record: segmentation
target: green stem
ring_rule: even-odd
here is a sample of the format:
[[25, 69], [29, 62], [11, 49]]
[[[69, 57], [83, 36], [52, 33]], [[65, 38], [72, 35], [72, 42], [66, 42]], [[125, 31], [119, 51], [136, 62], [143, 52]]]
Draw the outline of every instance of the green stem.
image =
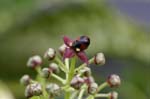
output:
[[96, 98], [97, 93], [109, 85], [107, 84], [109, 83], [105, 82], [101, 84], [98, 88], [96, 93], [92, 95], [88, 96], [88, 98], [86, 99], [94, 99], [95, 96]]
[[87, 88], [88, 87], [84, 84], [82, 87], [80, 92], [79, 93], [78, 99], [82, 99], [84, 93]]
[[98, 98], [109, 98], [110, 96], [110, 94], [106, 94], [102, 93], [100, 94], [96, 94], [95, 97]]
[[86, 98], [88, 99], [94, 99], [94, 97], [95, 96], [91, 95]]
[[[87, 65], [85, 62], [84, 64], [80, 65], [75, 71], [79, 71]], [[94, 57], [92, 58], [88, 61], [89, 63], [90, 64], [94, 62]]]
[[75, 99], [78, 93], [78, 91], [76, 91], [72, 93], [71, 98], [71, 99]]
[[76, 62], [76, 58], [74, 56], [71, 60], [70, 68], [68, 77], [67, 82], [69, 85], [70, 83], [70, 82], [72, 79], [74, 75], [74, 71]]
[[65, 80], [53, 73], [50, 75], [59, 81], [63, 84], [67, 83], [66, 82]]
[[75, 89], [73, 88], [69, 86], [71, 85], [69, 85], [61, 87], [61, 89], [67, 92], [69, 91], [72, 92], [70, 91], [75, 91]]
[[[44, 99], [42, 98], [47, 99], [48, 95], [46, 91], [45, 92], [45, 87], [46, 83], [45, 79], [41, 77], [41, 66], [38, 66], [36, 69], [36, 70], [38, 74], [36, 80], [37, 78], [37, 82], [38, 81], [43, 85], [42, 88], [43, 91], [43, 95], [39, 97], [40, 99]], [[34, 82], [33, 80], [32, 82]]]
[[65, 60], [65, 64], [68, 71], [69, 69], [69, 58], [66, 58]]
[[70, 92], [66, 92], [65, 95], [65, 99], [70, 99]]
[[[65, 61], [65, 67], [68, 69], [66, 70], [69, 71], [69, 58], [66, 58]], [[66, 74], [66, 80], [68, 81], [69, 72], [68, 72]]]
[[[66, 82], [67, 80], [66, 85], [67, 86], [71, 87], [70, 86], [70, 81], [71, 81], [74, 74], [75, 62], [76, 59], [75, 58], [74, 56], [71, 60], [71, 64], [69, 69], [69, 59], [65, 59], [65, 64], [67, 68], [69, 71], [70, 72], [66, 73]], [[66, 99], [70, 99], [70, 95], [71, 97], [70, 92], [71, 91], [66, 91], [65, 98]]]
[[38, 75], [41, 75], [41, 66], [38, 66], [34, 69], [37, 71]]
[[55, 61], [59, 64], [60, 68], [60, 69], [66, 73], [68, 71], [66, 67], [62, 61], [56, 56], [55, 59]]
[[98, 88], [97, 92], [101, 91], [103, 89], [109, 85], [107, 84], [109, 83], [105, 82], [101, 84]]

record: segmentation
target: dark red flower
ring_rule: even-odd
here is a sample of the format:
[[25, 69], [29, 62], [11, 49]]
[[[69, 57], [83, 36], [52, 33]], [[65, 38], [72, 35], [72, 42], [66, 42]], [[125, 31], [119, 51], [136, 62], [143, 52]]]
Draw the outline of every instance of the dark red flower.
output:
[[84, 51], [86, 49], [87, 49], [90, 43], [90, 39], [86, 36], [81, 36], [77, 39], [75, 40], [71, 40], [69, 37], [65, 36], [63, 38], [64, 42], [66, 45], [67, 46], [65, 50], [64, 57], [62, 58], [71, 58], [76, 55], [78, 56], [80, 60], [87, 64], [88, 64], [88, 59]]

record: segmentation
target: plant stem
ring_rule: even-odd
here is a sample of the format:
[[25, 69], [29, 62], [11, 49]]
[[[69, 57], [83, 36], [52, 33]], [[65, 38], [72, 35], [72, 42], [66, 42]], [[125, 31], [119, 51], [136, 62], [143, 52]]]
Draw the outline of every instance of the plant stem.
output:
[[60, 69], [66, 73], [67, 71], [67, 69], [63, 62], [62, 62], [56, 55], [55, 60], [59, 65]]
[[[65, 60], [65, 66], [67, 69], [68, 72], [69, 70], [69, 59], [67, 57]], [[69, 71], [68, 73], [67, 71], [66, 76], [66, 80], [68, 80]]]
[[66, 82], [65, 80], [53, 73], [50, 75], [59, 81], [63, 84], [67, 83]]
[[65, 95], [65, 99], [70, 99], [70, 92], [66, 92]]
[[78, 92], [79, 91], [75, 91], [74, 94], [73, 92], [70, 98], [73, 99], [77, 96]]
[[105, 82], [101, 84], [98, 88], [97, 92], [101, 91], [103, 89], [109, 85], [107, 84], [109, 83]]
[[69, 69], [69, 58], [66, 58], [65, 60], [65, 64], [68, 71]]
[[89, 99], [94, 99], [94, 96], [92, 95], [90, 95], [86, 98]]
[[[69, 59], [65, 59], [65, 64], [69, 72], [67, 73], [66, 74], [66, 82], [67, 80], [66, 85], [67, 86], [71, 87], [70, 86], [70, 81], [71, 81], [74, 74], [75, 62], [76, 58], [74, 56], [71, 60], [71, 64], [69, 69]], [[66, 99], [70, 99], [70, 95], [71, 97], [70, 92], [71, 91], [66, 91], [65, 98]]]
[[72, 79], [74, 75], [74, 70], [76, 62], [76, 58], [74, 56], [71, 60], [70, 69], [69, 68], [69, 73], [67, 81], [68, 84], [70, 84], [70, 82]]
[[110, 96], [110, 94], [106, 94], [102, 93], [100, 94], [96, 94], [95, 97], [98, 98], [98, 97], [101, 98], [109, 98]]
[[82, 87], [80, 92], [79, 93], [78, 99], [82, 99], [82, 97], [87, 87], [84, 83], [84, 85]]
[[41, 75], [41, 66], [38, 66], [34, 69], [37, 71], [38, 75]]
[[[75, 71], [79, 71], [87, 65], [85, 62], [84, 64], [80, 65]], [[94, 62], [94, 57], [92, 58], [88, 61], [89, 63], [90, 64]]]

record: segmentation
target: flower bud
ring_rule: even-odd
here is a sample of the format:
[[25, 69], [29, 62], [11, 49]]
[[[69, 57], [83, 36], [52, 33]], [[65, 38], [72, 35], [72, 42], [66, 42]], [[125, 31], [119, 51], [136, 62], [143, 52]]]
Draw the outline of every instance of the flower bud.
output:
[[38, 83], [33, 83], [35, 84], [31, 84], [26, 87], [25, 91], [25, 95], [28, 99], [29, 98], [33, 96], [38, 96], [42, 94], [42, 88], [40, 84]]
[[103, 53], [97, 53], [94, 58], [95, 65], [96, 64], [104, 65], [105, 63], [105, 57]]
[[51, 71], [49, 68], [43, 68], [42, 71], [42, 77], [47, 78], [49, 78]]
[[49, 69], [54, 73], [59, 73], [60, 71], [58, 65], [56, 63], [53, 63], [49, 64]]
[[49, 95], [50, 93], [50, 97], [51, 95], [52, 97], [60, 95], [61, 88], [60, 87], [60, 86], [54, 83], [50, 83], [52, 84], [48, 84], [46, 87], [46, 90]]
[[35, 55], [35, 56], [30, 57], [27, 63], [27, 66], [30, 68], [36, 68], [36, 67], [41, 65], [42, 61], [41, 57], [39, 55]]
[[110, 99], [118, 99], [118, 93], [114, 91], [110, 93]]
[[88, 93], [93, 94], [97, 92], [98, 85], [96, 84], [98, 83], [91, 83], [88, 87]]
[[94, 78], [91, 76], [87, 77], [85, 77], [83, 78], [85, 83], [88, 85], [90, 85], [90, 84], [95, 82]]
[[48, 58], [46, 59], [51, 60], [55, 58], [56, 52], [54, 49], [50, 48], [45, 52], [44, 57], [44, 58]]
[[26, 74], [22, 76], [20, 80], [20, 83], [26, 86], [26, 85], [30, 84], [31, 79], [29, 75]]
[[67, 46], [64, 44], [60, 46], [58, 50], [59, 50], [59, 52], [61, 55], [62, 57], [64, 54]]
[[121, 83], [120, 77], [118, 75], [114, 74], [113, 74], [109, 76], [108, 75], [107, 82], [110, 86], [111, 87], [118, 87]]
[[81, 71], [85, 77], [86, 75], [87, 77], [91, 75], [91, 69], [88, 67], [84, 67]]
[[84, 82], [83, 78], [79, 77], [80, 76], [74, 76], [76, 77], [72, 77], [74, 78], [72, 79], [70, 84], [73, 88], [78, 89], [80, 89]]

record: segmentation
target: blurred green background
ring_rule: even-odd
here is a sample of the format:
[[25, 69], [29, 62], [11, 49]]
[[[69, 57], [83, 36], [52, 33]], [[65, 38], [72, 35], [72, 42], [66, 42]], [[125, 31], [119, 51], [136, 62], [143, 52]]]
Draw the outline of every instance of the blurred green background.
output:
[[[98, 82], [103, 82], [110, 73], [116, 73], [120, 75], [122, 80], [122, 84], [120, 88], [116, 89], [119, 93], [119, 99], [150, 99], [150, 77], [149, 79], [150, 71], [150, 35], [147, 30], [134, 22], [126, 16], [119, 12], [115, 7], [111, 6], [104, 0], [0, 0], [0, 62], [0, 81], [4, 83], [0, 84], [0, 90], [7, 89], [9, 88], [13, 95], [14, 95], [15, 99], [24, 99], [24, 88], [19, 84], [19, 80], [22, 75], [27, 73], [33, 75], [36, 73], [26, 67], [26, 62], [30, 56], [37, 54], [43, 56], [43, 54], [50, 46], [56, 49], [63, 43], [62, 38], [63, 35], [67, 35], [73, 38], [83, 35], [89, 36], [91, 40], [91, 44], [87, 51], [88, 57], [92, 57], [97, 52], [104, 52], [107, 60], [106, 64], [102, 67], [95, 66], [91, 66], [94, 76]], [[8, 87], [8, 88], [3, 88], [4, 84]]]

